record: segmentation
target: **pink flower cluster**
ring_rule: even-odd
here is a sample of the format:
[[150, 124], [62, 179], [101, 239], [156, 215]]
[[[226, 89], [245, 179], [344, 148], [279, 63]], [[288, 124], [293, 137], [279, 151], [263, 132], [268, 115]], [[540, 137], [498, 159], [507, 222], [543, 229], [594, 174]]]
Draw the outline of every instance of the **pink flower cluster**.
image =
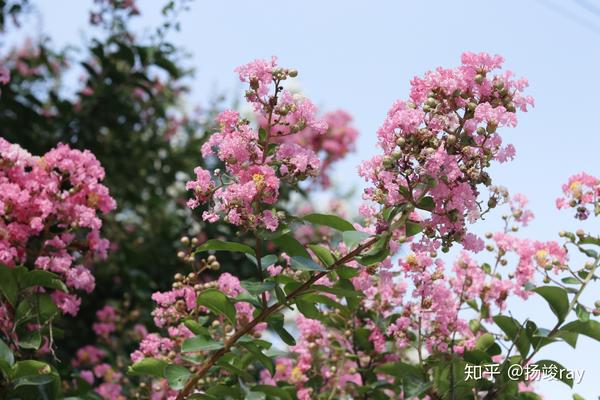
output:
[[[33, 156], [20, 147], [0, 138], [0, 263], [12, 268], [21, 265], [53, 272], [61, 278], [69, 289], [90, 292], [94, 289], [95, 281], [89, 269], [93, 260], [106, 258], [109, 242], [100, 236], [101, 220], [98, 214], [111, 212], [116, 206], [106, 187], [100, 183], [104, 177], [104, 171], [97, 159], [88, 151], [73, 150], [62, 143], [41, 157]], [[65, 314], [76, 315], [81, 301], [77, 294], [54, 291], [50, 294], [58, 308]]]
[[[202, 284], [195, 275], [181, 278], [175, 282], [172, 290], [165, 292], [157, 292], [152, 295], [152, 299], [158, 304], [152, 314], [157, 327], [167, 329], [168, 338], [155, 333], [147, 335], [142, 341], [138, 350], [131, 354], [131, 358], [135, 362], [145, 357], [165, 358], [183, 362], [173, 350], [178, 350], [184, 340], [195, 335], [185, 326], [184, 321], [188, 319], [197, 319], [200, 314], [205, 314], [208, 310], [196, 304], [197, 295], [206, 289], [215, 288], [230, 297], [235, 297], [246, 292], [241, 286], [238, 278], [228, 273], [224, 273], [219, 276], [218, 280]], [[252, 319], [254, 308], [251, 304], [244, 302], [239, 302], [235, 304], [237, 319], [237, 326], [231, 328], [237, 328], [246, 324]], [[258, 325], [251, 333], [259, 333], [265, 330], [267, 325], [263, 323]], [[222, 334], [215, 331], [215, 340], [223, 339]]]
[[344, 389], [349, 382], [360, 386], [362, 381], [360, 376], [357, 372], [357, 363], [351, 359], [340, 355], [352, 347], [350, 340], [341, 333], [331, 330], [320, 322], [300, 315], [295, 319], [299, 334], [296, 345], [289, 348], [296, 359], [284, 357], [278, 359], [276, 363], [276, 373], [271, 377], [267, 370], [261, 371], [261, 381], [266, 384], [275, 385], [277, 381], [295, 384], [298, 400], [310, 400], [316, 398], [313, 388], [304, 385], [314, 374], [319, 374], [323, 380], [322, 388], [323, 392], [339, 389], [341, 395], [348, 392]]
[[[492, 71], [501, 68], [503, 57], [484, 54], [463, 53], [461, 66], [453, 69], [438, 68], [412, 80], [410, 101], [398, 101], [393, 105], [378, 132], [378, 143], [385, 153], [364, 163], [359, 170], [359, 174], [374, 185], [365, 190], [364, 198], [388, 207], [406, 204], [429, 211], [430, 215], [422, 221], [425, 227], [425, 236], [415, 250], [426, 248], [433, 250], [441, 245], [446, 249], [454, 241], [463, 241], [466, 236], [465, 223], [476, 219], [480, 213], [478, 184], [490, 186], [491, 180], [486, 170], [492, 161], [505, 162], [514, 156], [513, 145], [503, 145], [503, 140], [496, 130], [504, 126], [513, 127], [517, 124], [516, 110], [526, 111], [528, 106], [533, 104], [533, 99], [521, 94], [527, 83], [526, 79], [514, 80], [510, 71], [493, 75]], [[466, 245], [478, 245], [472, 238], [468, 238]], [[433, 202], [421, 203], [424, 197], [429, 197]]]
[[317, 118], [315, 106], [307, 99], [284, 90], [280, 85], [283, 80], [296, 75], [295, 71], [278, 67], [274, 57], [271, 61], [257, 60], [236, 69], [241, 80], [248, 83], [250, 88], [246, 93], [246, 98], [264, 123], [262, 128], [256, 130], [235, 111], [229, 110], [222, 112], [218, 117], [219, 128], [202, 147], [203, 157], [215, 156], [225, 164], [225, 171], [215, 171], [214, 177], [206, 170], [199, 167], [195, 169], [196, 179], [187, 183], [187, 189], [193, 191], [195, 197], [187, 203], [193, 209], [202, 204], [208, 205], [208, 210], [203, 212], [203, 219], [213, 223], [220, 219], [249, 230], [261, 229], [276, 230], [281, 219], [273, 208], [279, 197], [280, 186], [284, 183], [294, 185], [319, 173], [320, 161], [313, 150], [289, 141], [282, 142], [283, 138], [293, 135], [301, 135], [305, 132], [318, 135], [326, 133], [328, 123]]
[[115, 370], [111, 365], [106, 362], [107, 354], [104, 350], [94, 346], [88, 345], [78, 350], [75, 359], [71, 361], [74, 368], [78, 369], [80, 377], [93, 387], [95, 392], [104, 400], [125, 400], [126, 398], [122, 392], [122, 385], [124, 378], [123, 374]]
[[285, 142], [298, 144], [303, 148], [310, 149], [320, 157], [321, 161], [321, 169], [319, 178], [324, 187], [328, 187], [330, 183], [328, 172], [336, 161], [343, 159], [348, 153], [354, 151], [358, 132], [352, 124], [352, 116], [345, 111], [341, 110], [337, 110], [323, 114], [323, 120], [327, 123], [328, 129], [323, 133], [319, 130], [307, 129], [297, 135], [287, 136], [281, 140]]
[[118, 310], [108, 304], [101, 309], [96, 312], [97, 320], [92, 326], [94, 333], [101, 338], [108, 339], [111, 334], [116, 331], [116, 323], [118, 322], [119, 318]]
[[567, 183], [561, 186], [565, 197], [561, 197], [556, 200], [556, 205], [558, 209], [569, 208], [576, 208], [576, 219], [584, 220], [588, 218], [592, 211], [595, 216], [600, 215], [600, 179], [582, 172], [570, 177]]

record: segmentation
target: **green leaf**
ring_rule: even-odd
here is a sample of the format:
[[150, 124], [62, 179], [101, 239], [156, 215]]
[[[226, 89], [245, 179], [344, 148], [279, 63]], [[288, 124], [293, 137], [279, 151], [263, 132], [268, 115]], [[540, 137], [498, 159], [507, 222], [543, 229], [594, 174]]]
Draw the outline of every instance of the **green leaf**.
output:
[[161, 378], [165, 377], [165, 370], [168, 364], [166, 361], [154, 358], [145, 358], [135, 363], [129, 367], [129, 374], [136, 376], [145, 376], [147, 375], [156, 377]]
[[34, 270], [22, 275], [20, 281], [21, 290], [25, 289], [29, 287], [38, 286], [59, 290], [64, 292], [68, 292], [66, 285], [60, 280], [59, 276], [53, 273], [47, 271], [41, 270]]
[[247, 342], [239, 344], [243, 347], [248, 350], [256, 359], [259, 363], [260, 362], [270, 373], [272, 377], [275, 373], [275, 364], [271, 358], [265, 355], [257, 345], [252, 342]]
[[335, 263], [335, 259], [331, 251], [323, 246], [314, 244], [309, 244], [308, 246], [311, 250], [319, 259], [325, 266], [329, 267]]
[[352, 249], [363, 241], [372, 236], [365, 232], [361, 232], [353, 230], [351, 231], [346, 231], [342, 232], [343, 241], [349, 251]]
[[287, 304], [286, 294], [285, 294], [283, 290], [280, 286], [276, 285], [275, 287], [275, 291], [276, 297], [279, 303], [283, 304]]
[[365, 266], [370, 266], [378, 263], [381, 262], [386, 259], [389, 255], [389, 248], [385, 248], [380, 251], [376, 253], [372, 254], [367, 254], [361, 257], [357, 257], [357, 261], [361, 264]]
[[13, 306], [16, 304], [19, 289], [17, 281], [15, 277], [12, 269], [0, 263], [0, 290], [9, 303]]
[[197, 297], [197, 304], [205, 307], [215, 314], [219, 315], [222, 314], [227, 318], [234, 327], [236, 326], [236, 310], [234, 305], [225, 294], [216, 289], [209, 289], [200, 293]]
[[327, 271], [327, 269], [313, 261], [312, 259], [298, 256], [291, 257], [291, 268], [296, 270], [307, 271]]
[[392, 376], [399, 378], [404, 378], [409, 376], [418, 377], [422, 377], [423, 375], [421, 371], [418, 367], [403, 362], [397, 361], [399, 362], [391, 362], [383, 364], [375, 368], [375, 371]]
[[259, 140], [260, 142], [264, 142], [266, 140], [267, 136], [267, 132], [263, 127], [259, 128]]
[[475, 348], [479, 350], [485, 351], [496, 342], [493, 335], [489, 333], [484, 333], [486, 334], [481, 335], [477, 340]]
[[419, 233], [423, 230], [423, 226], [420, 224], [415, 222], [407, 221], [406, 224], [406, 230], [405, 228], [406, 233], [406, 237], [410, 237], [415, 235]]
[[167, 380], [170, 387], [175, 390], [180, 390], [184, 388], [191, 374], [189, 370], [186, 367], [178, 365], [168, 365], [165, 369], [165, 376]]
[[417, 207], [424, 210], [432, 212], [435, 208], [435, 203], [432, 197], [426, 196], [428, 197], [424, 197], [417, 203]]
[[367, 266], [373, 265], [382, 261], [388, 257], [389, 253], [389, 246], [390, 234], [382, 236], [370, 247], [368, 252], [362, 256], [356, 258], [362, 265]]
[[598, 341], [600, 341], [600, 322], [594, 320], [590, 320], [586, 322], [583, 322], [578, 320], [568, 323], [562, 327], [561, 331], [567, 331], [582, 334]]
[[210, 239], [197, 248], [195, 252], [198, 253], [206, 251], [220, 251], [239, 252], [249, 254], [255, 256], [255, 251], [250, 247], [246, 245], [240, 243], [232, 242], [227, 242], [216, 239]]
[[30, 349], [35, 350], [39, 349], [42, 343], [41, 331], [37, 329], [35, 330], [20, 332], [18, 344], [20, 348], [26, 349]]
[[[263, 270], [272, 265], [278, 262], [278, 258], [276, 255], [270, 254], [261, 258], [261, 267]], [[250, 254], [245, 254], [246, 257], [256, 266], [258, 266], [257, 258]]]
[[7, 366], [11, 366], [13, 365], [15, 360], [13, 352], [10, 349], [6, 344], [5, 342], [0, 339], [0, 361], [4, 361], [9, 365]]
[[284, 327], [284, 317], [282, 313], [278, 313], [271, 316], [267, 321], [269, 328], [273, 329], [277, 333], [284, 343], [290, 346], [295, 346], [296, 342], [294, 338]]
[[247, 290], [250, 294], [254, 295], [258, 295], [264, 292], [270, 291], [275, 287], [276, 283], [273, 281], [266, 281], [262, 282], [258, 281], [249, 281], [241, 281], [240, 283], [243, 288]]
[[548, 377], [556, 378], [566, 384], [572, 388], [573, 386], [573, 379], [570, 375], [569, 371], [556, 361], [550, 360], [540, 360], [533, 364], [538, 366], [540, 371], [544, 371], [544, 369], [550, 369], [556, 371], [556, 375]]
[[282, 400], [293, 400], [292, 396], [288, 392], [281, 388], [276, 386], [266, 385], [255, 385], [250, 391], [257, 392], [261, 392], [269, 396], [278, 398]]
[[302, 244], [289, 234], [286, 234], [272, 240], [278, 247], [292, 257], [295, 256], [299, 256], [307, 258], [310, 258], [310, 255], [307, 251]]
[[19, 387], [26, 386], [40, 386], [48, 384], [55, 380], [55, 376], [51, 374], [44, 375], [31, 375], [25, 376], [15, 380], [13, 383], [13, 388], [15, 389]]
[[562, 339], [573, 348], [576, 348], [576, 346], [578, 338], [578, 333], [564, 330], [561, 329], [554, 335]]
[[308, 318], [319, 320], [322, 318], [322, 314], [319, 311], [314, 303], [306, 300], [302, 297], [298, 297], [295, 301], [296, 306], [298, 307], [298, 311]]
[[359, 270], [360, 269], [347, 266], [341, 266], [336, 268], [336, 271], [339, 277], [343, 279], [350, 279], [354, 277], [359, 274]]
[[197, 335], [208, 335], [208, 329], [202, 326], [199, 322], [191, 318], [189, 319], [184, 320], [184, 325], [193, 333]]
[[313, 213], [302, 217], [304, 220], [317, 225], [322, 225], [330, 227], [339, 231], [354, 231], [355, 229], [351, 223], [340, 217], [333, 215]]
[[251, 381], [253, 379], [251, 375], [247, 372], [241, 369], [236, 366], [231, 364], [222, 358], [216, 364], [223, 368], [235, 375], [239, 376], [245, 380], [247, 381]]
[[569, 302], [567, 292], [563, 289], [559, 287], [553, 286], [545, 286], [541, 287], [538, 287], [532, 290], [542, 296], [548, 303], [552, 311], [557, 317], [560, 322], [564, 321], [569, 311]]
[[573, 277], [566, 277], [561, 280], [561, 281], [566, 284], [579, 284], [582, 282], [577, 279]]
[[359, 327], [353, 331], [353, 340], [354, 344], [358, 347], [358, 349], [362, 350], [368, 353], [373, 350], [373, 344], [369, 338], [370, 334], [370, 330], [366, 328]]
[[526, 357], [530, 347], [529, 339], [528, 341], [525, 330], [516, 320], [510, 317], [502, 315], [497, 316], [493, 317], [494, 322], [499, 326], [506, 335], [516, 346], [522, 356]]
[[[311, 288], [318, 291], [329, 293], [333, 294], [339, 298], [345, 297], [348, 298], [359, 298], [364, 297], [364, 293], [357, 291], [353, 289], [355, 287], [351, 286], [346, 288], [338, 286], [337, 284], [331, 287], [323, 285], [319, 285], [315, 284]], [[346, 283], [350, 282], [346, 280]], [[351, 281], [349, 285], [352, 285]]]
[[261, 265], [263, 269], [265, 269], [270, 266], [276, 264], [278, 261], [278, 257], [272, 253], [261, 258]]
[[183, 353], [191, 352], [206, 351], [210, 351], [217, 350], [223, 347], [223, 343], [212, 340], [200, 335], [194, 337], [188, 338], [184, 341], [181, 348]]
[[586, 322], [590, 320], [590, 313], [584, 306], [579, 303], [578, 302], [575, 308], [576, 314], [579, 320], [583, 322]]

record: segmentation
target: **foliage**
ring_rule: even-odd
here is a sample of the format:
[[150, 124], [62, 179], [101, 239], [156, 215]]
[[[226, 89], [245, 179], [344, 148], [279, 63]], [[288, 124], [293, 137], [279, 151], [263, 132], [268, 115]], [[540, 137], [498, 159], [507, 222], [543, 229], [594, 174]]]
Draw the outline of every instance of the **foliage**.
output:
[[[528, 82], [502, 70], [503, 58], [482, 53], [464, 53], [458, 68], [439, 68], [411, 81], [410, 100], [394, 102], [377, 134], [380, 154], [360, 165], [359, 173], [367, 182], [359, 220], [348, 220], [338, 202], [326, 210], [289, 201], [298, 197], [310, 201], [310, 186], [329, 188], [328, 167], [351, 151], [357, 133], [345, 111], [321, 113], [307, 97], [290, 91], [287, 84], [299, 71], [279, 66], [277, 59], [256, 60], [237, 68], [252, 114], [213, 110], [194, 115], [181, 106], [190, 72], [181, 68], [181, 54], [166, 38], [188, 3], [167, 2], [164, 22], [150, 38], [137, 39], [129, 29], [129, 21], [141, 12], [132, 0], [98, 1], [89, 21], [103, 33], [85, 45], [84, 59], [77, 59], [67, 50], [54, 50], [47, 40], [32, 42], [6, 56], [0, 67], [0, 121], [5, 139], [0, 139], [0, 339], [1, 395], [6, 398], [151, 399], [536, 399], [536, 380], [553, 375], [571, 387], [575, 381], [559, 361], [539, 358], [540, 350], [562, 341], [575, 348], [581, 335], [600, 341], [600, 301], [585, 305], [581, 296], [597, 279], [600, 238], [582, 230], [559, 233], [563, 243], [522, 238], [515, 234], [534, 219], [525, 197], [492, 185], [489, 166], [512, 159], [515, 152], [498, 130], [516, 125], [518, 112], [526, 112], [534, 100], [524, 94]], [[570, 178], [556, 207], [573, 209], [578, 220], [600, 215], [600, 179], [582, 172]], [[533, 297], [544, 301], [556, 322], [546, 329], [531, 317], [521, 322], [511, 314], [509, 298], [522, 303]], [[479, 238], [469, 226], [496, 208], [504, 208], [504, 229]], [[82, 67], [81, 88], [68, 94], [62, 80], [74, 62]], [[27, 9], [29, 3], [0, 2], [3, 28], [7, 17]], [[454, 246], [462, 247], [453, 263], [439, 255]], [[107, 261], [102, 262], [109, 243], [99, 235], [103, 234], [114, 245]], [[190, 192], [185, 211], [183, 188]]]

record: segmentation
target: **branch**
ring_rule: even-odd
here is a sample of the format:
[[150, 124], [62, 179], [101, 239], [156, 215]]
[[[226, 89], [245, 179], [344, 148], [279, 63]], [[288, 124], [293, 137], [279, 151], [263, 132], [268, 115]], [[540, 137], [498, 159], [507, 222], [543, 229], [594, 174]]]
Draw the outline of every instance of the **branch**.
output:
[[[198, 382], [218, 360], [228, 352], [235, 344], [239, 339], [248, 333], [260, 323], [265, 322], [271, 315], [285, 307], [284, 303], [277, 302], [269, 307], [262, 310], [260, 314], [246, 325], [235, 331], [233, 335], [224, 342], [224, 347], [215, 352], [200, 368], [192, 377], [178, 395], [176, 400], [183, 400], [193, 391]], [[373, 245], [379, 238], [375, 236], [363, 244], [358, 246], [353, 250], [333, 263], [327, 271], [320, 272], [313, 275], [307, 281], [287, 295], [284, 302], [287, 303], [300, 295], [312, 286], [316, 282], [328, 273], [347, 262], [351, 261], [358, 255]]]

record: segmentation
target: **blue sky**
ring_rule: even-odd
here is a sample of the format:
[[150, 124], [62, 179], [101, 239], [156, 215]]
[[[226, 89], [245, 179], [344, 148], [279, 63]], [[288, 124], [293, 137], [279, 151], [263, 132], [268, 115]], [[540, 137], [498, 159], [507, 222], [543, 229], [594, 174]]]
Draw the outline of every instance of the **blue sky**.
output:
[[[392, 1], [225, 1], [196, 1], [182, 19], [182, 31], [171, 38], [192, 54], [189, 64], [196, 68], [192, 100], [204, 104], [217, 90], [233, 97], [240, 94], [240, 86], [233, 71], [236, 66], [253, 59], [277, 55], [282, 65], [297, 68], [303, 90], [323, 109], [345, 108], [353, 115], [361, 134], [357, 152], [340, 165], [335, 175], [342, 185], [361, 185], [353, 172], [360, 161], [377, 153], [375, 132], [393, 101], [407, 96], [410, 78], [436, 66], [456, 66], [463, 51], [483, 51], [504, 55], [507, 67], [530, 81], [529, 93], [536, 98], [536, 108], [521, 116], [518, 128], [504, 131], [504, 138], [517, 147], [517, 159], [511, 163], [494, 167], [491, 174], [495, 182], [528, 196], [538, 219], [523, 233], [538, 239], [554, 239], [560, 229], [576, 227], [569, 212], [557, 212], [553, 206], [561, 185], [569, 175], [584, 170], [600, 176], [599, 96], [600, 92], [600, 3], [591, 0], [487, 1], [454, 1], [432, 0], [424, 2]], [[71, 42], [84, 33], [90, 1], [39, 0], [41, 27], [60, 43]], [[542, 352], [541, 357], [554, 357], [570, 368], [586, 369], [586, 375], [576, 391], [587, 398], [600, 396], [600, 368], [592, 356], [600, 352], [584, 337], [575, 352], [564, 346], [556, 346], [554, 351]], [[138, 0], [144, 16], [137, 21], [140, 29], [157, 23], [160, 0]], [[568, 399], [570, 391], [563, 384], [543, 382], [540, 386], [547, 399]], [[533, 317], [546, 309], [534, 300], [513, 309], [517, 318]], [[553, 324], [552, 318], [535, 317], [539, 326]], [[483, 231], [493, 228], [493, 223], [485, 223], [475, 229]], [[41, 28], [29, 26], [28, 30], [34, 35]], [[585, 225], [592, 231], [593, 221]], [[592, 292], [600, 293], [596, 285]]]

